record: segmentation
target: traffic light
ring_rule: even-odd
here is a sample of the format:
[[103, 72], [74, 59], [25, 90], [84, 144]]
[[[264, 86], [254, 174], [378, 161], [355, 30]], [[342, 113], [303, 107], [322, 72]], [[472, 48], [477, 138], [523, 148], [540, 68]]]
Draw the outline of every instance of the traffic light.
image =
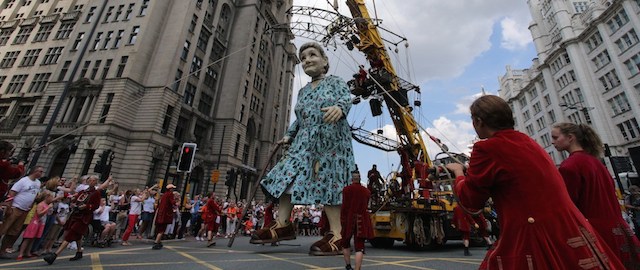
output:
[[179, 158], [177, 170], [179, 172], [191, 172], [195, 155], [197, 148], [197, 144], [193, 143], [183, 143], [181, 150], [180, 158]]
[[97, 162], [94, 168], [94, 172], [99, 173], [103, 173], [107, 167], [107, 161], [111, 155], [112, 150], [111, 150], [107, 149], [109, 150], [105, 150], [100, 154], [100, 158]]
[[233, 168], [227, 171], [227, 177], [225, 183], [226, 186], [233, 187], [235, 186], [236, 182], [237, 175], [234, 169]]

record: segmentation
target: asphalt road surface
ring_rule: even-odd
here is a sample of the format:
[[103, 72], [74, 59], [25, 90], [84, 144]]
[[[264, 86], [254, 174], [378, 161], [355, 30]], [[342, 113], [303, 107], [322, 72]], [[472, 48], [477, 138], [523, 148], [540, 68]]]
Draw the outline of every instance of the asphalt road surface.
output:
[[[217, 239], [217, 246], [206, 248], [206, 242], [197, 241], [191, 236], [185, 240], [177, 240], [165, 241], [163, 250], [151, 250], [151, 240], [131, 240], [132, 246], [122, 246], [116, 243], [111, 247], [104, 248], [86, 247], [83, 259], [73, 262], [68, 260], [76, 253], [67, 249], [52, 265], [48, 265], [41, 257], [26, 259], [22, 261], [8, 260], [0, 260], [0, 269], [6, 270], [15, 269], [81, 269], [102, 270], [115, 269], [158, 270], [207, 269], [216, 270], [221, 269], [248, 270], [331, 269], [344, 269], [344, 262], [342, 256], [308, 256], [309, 246], [320, 237], [299, 237], [295, 240], [283, 242], [278, 246], [250, 244], [248, 237], [237, 237], [232, 248], [227, 248], [228, 239]], [[450, 241], [439, 250], [417, 251], [409, 249], [398, 241], [392, 249], [376, 249], [367, 244], [364, 260], [363, 269], [395, 269], [456, 270], [477, 269], [486, 252], [484, 247], [471, 247], [472, 256], [464, 257], [461, 241]]]

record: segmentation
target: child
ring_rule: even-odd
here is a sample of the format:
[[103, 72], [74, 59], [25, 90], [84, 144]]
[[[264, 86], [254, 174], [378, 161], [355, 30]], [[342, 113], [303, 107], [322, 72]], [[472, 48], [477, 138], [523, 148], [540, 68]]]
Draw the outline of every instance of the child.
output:
[[44, 253], [51, 253], [54, 243], [58, 239], [63, 226], [65, 223], [68, 216], [70, 212], [69, 208], [69, 204], [71, 200], [71, 196], [69, 195], [64, 198], [58, 205], [57, 209], [55, 213], [56, 219], [53, 226], [50, 230], [47, 236], [46, 235], [45, 249]]
[[[43, 232], [46, 220], [46, 215], [49, 209], [54, 198], [52, 194], [48, 192], [44, 192], [39, 194], [36, 198], [34, 202], [37, 206], [34, 217], [33, 217], [23, 233], [23, 241], [20, 247], [19, 254], [17, 258], [18, 262], [19, 261], [23, 260], [23, 256], [26, 250], [30, 251], [33, 243], [34, 239], [42, 237]], [[30, 258], [36, 256], [30, 253], [24, 257]]]

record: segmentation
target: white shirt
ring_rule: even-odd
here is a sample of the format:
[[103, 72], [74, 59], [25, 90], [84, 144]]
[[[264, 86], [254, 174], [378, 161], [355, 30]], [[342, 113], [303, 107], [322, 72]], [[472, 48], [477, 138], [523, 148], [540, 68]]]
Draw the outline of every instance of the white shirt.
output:
[[103, 211], [100, 213], [98, 212], [100, 208], [99, 208], [95, 210], [94, 211], [93, 219], [95, 220], [99, 220], [102, 222], [108, 222], [109, 220], [109, 212], [111, 209], [111, 207], [107, 205], [105, 205]]
[[142, 211], [142, 202], [139, 201], [141, 198], [135, 195], [131, 197], [129, 215], [140, 215]]
[[24, 211], [29, 211], [31, 208], [37, 195], [40, 190], [41, 183], [38, 179], [32, 180], [26, 175], [13, 185], [11, 190], [17, 193], [13, 200], [12, 206]]
[[[57, 215], [58, 219], [63, 222], [66, 222], [67, 217], [70, 211], [69, 209], [69, 205], [67, 203], [61, 202], [59, 204], [58, 202]], [[55, 224], [59, 224], [57, 220], [56, 219]]]
[[143, 201], [142, 210], [144, 212], [154, 213], [154, 208], [155, 200], [153, 197], [150, 197]]
[[80, 184], [76, 187], [75, 192], [77, 193], [81, 191], [85, 190], [89, 188], [89, 185], [87, 184]]

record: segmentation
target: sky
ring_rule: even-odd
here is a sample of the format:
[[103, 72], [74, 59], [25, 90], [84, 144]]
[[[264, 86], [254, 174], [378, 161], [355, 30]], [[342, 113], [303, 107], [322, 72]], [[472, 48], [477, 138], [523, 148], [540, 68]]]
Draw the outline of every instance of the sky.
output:
[[[400, 77], [420, 87], [421, 93], [410, 94], [410, 98], [421, 99], [422, 105], [413, 109], [414, 117], [421, 129], [438, 138], [453, 152], [469, 154], [472, 142], [476, 136], [471, 123], [468, 107], [482, 92], [483, 88], [487, 94], [497, 94], [499, 87], [499, 77], [505, 74], [507, 64], [515, 69], [529, 68], [536, 54], [528, 28], [531, 18], [526, 1], [501, 0], [366, 0], [370, 14], [382, 20], [381, 26], [408, 40], [398, 46], [388, 44], [388, 52]], [[365, 173], [375, 163], [383, 176], [399, 168], [399, 155], [395, 152], [385, 152], [353, 141], [354, 155], [361, 172]], [[381, 116], [372, 117], [367, 101], [352, 106], [347, 118], [350, 124], [374, 132], [382, 128], [384, 136], [395, 139], [395, 130], [385, 106]], [[348, 51], [345, 46], [339, 45], [335, 48], [326, 48], [331, 68], [328, 74], [337, 75], [348, 81], [356, 71], [359, 64], [366, 64], [362, 54], [356, 50]], [[297, 96], [298, 90], [310, 80], [298, 64], [294, 84], [293, 107]], [[294, 0], [294, 6], [308, 6], [334, 11], [326, 0]], [[442, 151], [424, 135], [430, 157], [434, 157]], [[338, 13], [352, 17], [343, 0], [338, 0]], [[298, 46], [310, 40], [296, 36], [294, 42]], [[305, 21], [309, 19], [294, 16], [292, 21]], [[384, 37], [392, 38], [392, 36], [382, 33]]]

